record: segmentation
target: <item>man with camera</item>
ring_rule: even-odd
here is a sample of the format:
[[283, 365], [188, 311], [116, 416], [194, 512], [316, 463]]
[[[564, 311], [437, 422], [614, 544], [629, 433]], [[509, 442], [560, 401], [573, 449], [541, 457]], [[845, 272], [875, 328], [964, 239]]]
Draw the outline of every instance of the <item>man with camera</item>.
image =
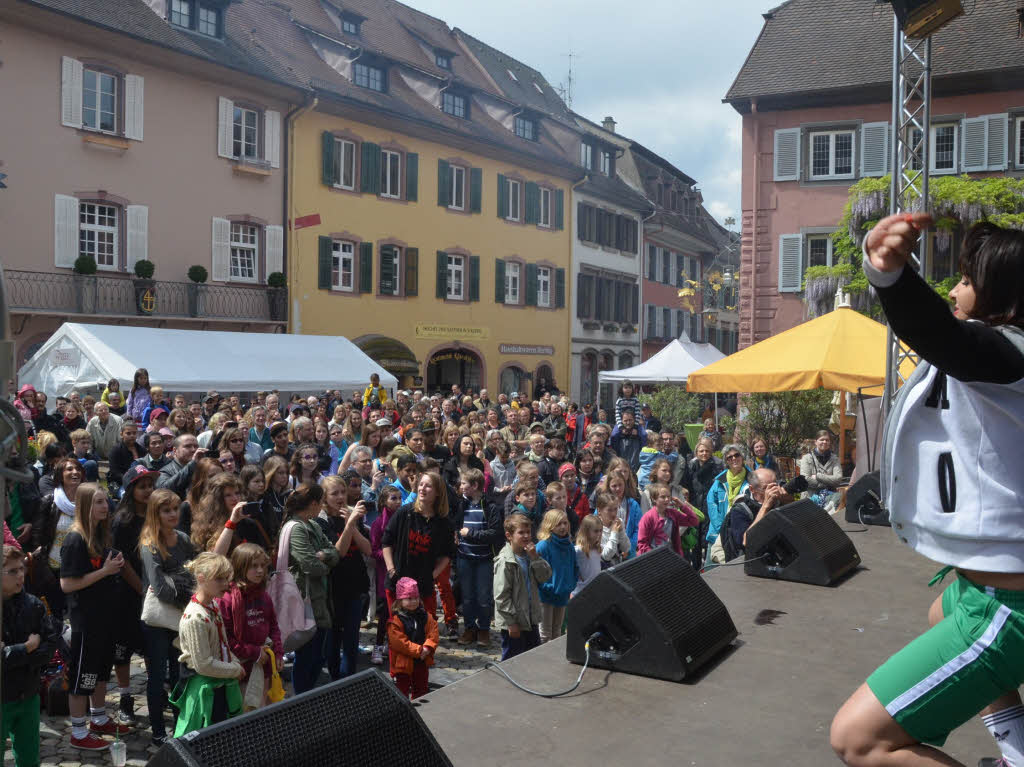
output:
[[801, 492], [800, 483], [806, 488], [806, 480], [800, 476], [785, 486], [778, 484], [775, 471], [765, 468], [760, 468], [748, 474], [749, 490], [735, 499], [723, 522], [719, 538], [712, 550], [712, 560], [717, 562], [718, 548], [722, 553], [721, 562], [727, 562], [744, 553], [747, 531], [761, 520], [771, 509], [781, 507], [793, 501], [793, 494]]

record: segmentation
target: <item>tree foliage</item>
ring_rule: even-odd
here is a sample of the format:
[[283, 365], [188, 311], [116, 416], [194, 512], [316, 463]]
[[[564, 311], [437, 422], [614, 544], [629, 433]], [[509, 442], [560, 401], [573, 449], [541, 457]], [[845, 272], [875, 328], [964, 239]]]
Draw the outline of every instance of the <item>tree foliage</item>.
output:
[[772, 453], [777, 456], [798, 458], [800, 453], [800, 445], [802, 441], [813, 437], [816, 432], [828, 426], [832, 412], [832, 392], [820, 388], [813, 390], [788, 392], [754, 393], [744, 397], [741, 404], [748, 412], [745, 418], [738, 423], [726, 423], [726, 440], [730, 441], [733, 436], [733, 429], [737, 427], [744, 444], [748, 445], [756, 435], [765, 438]]
[[650, 394], [640, 394], [638, 398], [642, 404], [650, 404], [653, 413], [661, 422], [664, 428], [670, 429], [675, 432], [682, 432], [685, 424], [699, 423], [703, 408], [702, 402], [705, 396], [687, 392], [684, 387], [676, 385], [667, 385], [654, 388], [654, 392]]

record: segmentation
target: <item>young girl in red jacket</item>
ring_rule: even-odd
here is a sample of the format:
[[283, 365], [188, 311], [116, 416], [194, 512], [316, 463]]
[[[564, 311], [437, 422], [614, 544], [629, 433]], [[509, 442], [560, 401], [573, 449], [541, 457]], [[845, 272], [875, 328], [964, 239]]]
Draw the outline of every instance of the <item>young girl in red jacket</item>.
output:
[[[252, 543], [242, 543], [231, 554], [231, 562], [234, 574], [232, 585], [218, 602], [224, 624], [230, 650], [242, 663], [245, 673], [242, 682], [244, 692], [257, 662], [263, 667], [261, 705], [266, 705], [266, 693], [271, 679], [270, 658], [271, 654], [275, 657], [276, 667], [281, 669], [283, 661], [283, 649], [277, 620], [272, 601], [265, 589], [270, 560], [263, 547]], [[252, 696], [246, 695], [248, 701]]]
[[413, 700], [428, 692], [429, 667], [433, 662], [433, 656], [440, 641], [436, 618], [423, 608], [417, 583], [413, 578], [403, 577], [396, 583], [395, 600], [392, 606], [393, 615], [388, 622], [388, 636], [390, 672], [399, 690]]

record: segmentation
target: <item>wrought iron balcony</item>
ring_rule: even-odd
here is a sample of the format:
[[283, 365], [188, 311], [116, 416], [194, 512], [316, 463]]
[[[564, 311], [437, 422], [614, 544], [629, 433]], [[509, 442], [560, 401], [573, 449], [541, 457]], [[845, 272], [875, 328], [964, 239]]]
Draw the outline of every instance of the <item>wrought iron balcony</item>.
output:
[[193, 318], [209, 321], [284, 323], [287, 319], [287, 292], [286, 288], [246, 287], [149, 280], [144, 281], [126, 277], [106, 276], [102, 273], [88, 276], [70, 273], [36, 272], [5, 269], [9, 305], [12, 312], [43, 314], [98, 316], [150, 316], [160, 318]]

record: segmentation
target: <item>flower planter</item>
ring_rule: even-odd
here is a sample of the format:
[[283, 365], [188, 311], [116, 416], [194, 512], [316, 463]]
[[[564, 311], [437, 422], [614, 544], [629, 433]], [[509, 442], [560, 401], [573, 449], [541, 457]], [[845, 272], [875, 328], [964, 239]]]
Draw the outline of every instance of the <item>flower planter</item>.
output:
[[206, 286], [200, 283], [192, 283], [187, 286], [187, 291], [188, 313], [190, 317], [200, 317], [205, 311], [206, 295]]
[[75, 289], [76, 311], [81, 314], [94, 314], [96, 310], [97, 286], [97, 278], [93, 275], [75, 274], [73, 278]]
[[281, 322], [286, 321], [287, 315], [287, 290], [283, 288], [268, 288], [267, 292], [269, 311], [269, 316], [271, 320]]

